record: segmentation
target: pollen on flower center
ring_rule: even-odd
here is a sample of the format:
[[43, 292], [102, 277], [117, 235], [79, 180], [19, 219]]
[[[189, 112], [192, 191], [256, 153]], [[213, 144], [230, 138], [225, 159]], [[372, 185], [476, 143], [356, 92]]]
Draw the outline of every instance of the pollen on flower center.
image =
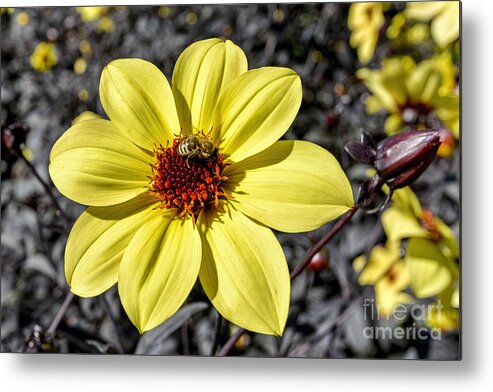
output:
[[161, 208], [175, 208], [179, 210], [179, 217], [184, 217], [188, 212], [194, 220], [200, 211], [207, 206], [213, 206], [217, 207], [219, 198], [226, 196], [221, 184], [226, 178], [222, 174], [225, 165], [221, 154], [216, 152], [206, 159], [195, 156], [185, 156], [179, 154], [179, 146], [185, 140], [181, 138], [175, 138], [171, 146], [166, 147], [160, 146], [154, 148], [155, 163], [151, 164], [153, 172], [149, 191], [162, 201]]

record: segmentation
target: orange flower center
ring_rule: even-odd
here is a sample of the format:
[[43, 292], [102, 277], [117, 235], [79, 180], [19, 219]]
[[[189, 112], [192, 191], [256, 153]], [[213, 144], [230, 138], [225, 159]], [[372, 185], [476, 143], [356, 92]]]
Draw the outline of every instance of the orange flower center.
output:
[[201, 210], [209, 206], [217, 207], [219, 198], [226, 196], [220, 183], [228, 178], [221, 175], [225, 165], [221, 154], [216, 151], [206, 158], [198, 151], [189, 146], [183, 146], [187, 139], [178, 137], [174, 139], [172, 146], [165, 147], [159, 146], [154, 149], [155, 162], [152, 166], [153, 174], [151, 178], [150, 192], [162, 201], [161, 208], [175, 208], [179, 210], [179, 217], [184, 217], [188, 212], [194, 221]]

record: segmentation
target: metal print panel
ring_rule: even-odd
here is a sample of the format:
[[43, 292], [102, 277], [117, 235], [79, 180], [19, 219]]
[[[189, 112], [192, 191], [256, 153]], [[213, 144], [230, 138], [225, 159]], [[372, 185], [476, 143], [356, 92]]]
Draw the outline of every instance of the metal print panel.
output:
[[1, 8], [2, 47], [1, 126], [2, 131], [1, 352], [328, 358], [460, 359], [460, 36], [460, 2], [393, 2]]

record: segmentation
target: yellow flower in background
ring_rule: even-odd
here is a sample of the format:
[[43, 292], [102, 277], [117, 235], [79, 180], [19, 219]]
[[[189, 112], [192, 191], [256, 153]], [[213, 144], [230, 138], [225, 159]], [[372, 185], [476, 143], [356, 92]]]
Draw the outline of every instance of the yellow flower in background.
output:
[[16, 16], [16, 22], [21, 26], [25, 26], [29, 23], [30, 19], [29, 15], [26, 12], [22, 11], [23, 12], [19, 12]]
[[171, 88], [166, 78], [152, 63], [139, 59], [117, 59], [104, 68], [101, 79], [100, 96], [103, 107], [110, 120], [83, 119], [71, 127], [55, 144], [50, 155], [50, 175], [60, 192], [72, 200], [89, 206], [72, 228], [65, 251], [65, 274], [71, 290], [81, 297], [97, 296], [117, 283], [122, 304], [130, 319], [141, 332], [154, 328], [175, 313], [186, 299], [198, 277], [205, 292], [217, 310], [232, 323], [255, 332], [279, 335], [283, 332], [289, 308], [290, 286], [289, 272], [282, 248], [270, 228], [287, 232], [310, 231], [344, 213], [354, 205], [350, 184], [336, 159], [321, 147], [305, 141], [277, 141], [287, 130], [297, 114], [302, 98], [301, 82], [297, 74], [288, 68], [271, 67], [249, 70], [245, 53], [230, 41], [209, 39], [194, 43], [183, 52], [175, 65]]
[[407, 18], [414, 19], [431, 23], [431, 34], [434, 40], [439, 46], [443, 48], [455, 41], [459, 38], [460, 1], [438, 1], [436, 2], [408, 2], [404, 13]]
[[450, 285], [443, 293], [439, 295], [433, 307], [430, 307], [431, 312], [426, 314], [425, 323], [433, 328], [436, 328], [447, 332], [459, 329], [460, 325], [459, 298], [458, 279], [455, 285]]
[[386, 31], [386, 35], [392, 42], [392, 46], [411, 45], [419, 45], [427, 42], [430, 38], [430, 28], [427, 23], [415, 22], [411, 22], [405, 15], [403, 11], [395, 15], [394, 15], [389, 26]]
[[30, 62], [32, 67], [38, 72], [42, 72], [44, 73], [48, 72], [57, 64], [58, 60], [55, 44], [47, 42], [40, 42], [36, 47], [30, 58]]
[[[417, 197], [410, 188], [406, 187], [395, 191], [392, 199], [393, 205], [382, 213], [382, 223], [387, 239], [385, 246], [377, 245], [371, 251], [368, 263], [364, 254], [353, 260], [353, 268], [359, 272], [358, 284], [363, 285], [373, 285], [375, 289], [375, 297], [381, 314], [388, 317], [397, 305], [411, 303], [416, 300], [404, 291], [409, 289], [411, 294], [418, 299], [436, 298], [434, 306], [430, 306], [425, 321], [429, 326], [445, 330], [452, 330], [458, 328], [459, 291], [459, 270], [456, 260], [459, 255], [458, 242], [451, 229], [441, 220], [422, 208]], [[405, 239], [407, 241], [405, 256], [401, 258], [400, 249]]]
[[83, 74], [86, 72], [87, 68], [87, 63], [85, 59], [81, 57], [76, 59], [73, 66], [74, 72], [74, 73], [79, 74]]
[[109, 33], [113, 32], [114, 30], [114, 25], [113, 21], [110, 17], [106, 16], [105, 16], [98, 20], [97, 27], [98, 31]]
[[412, 58], [407, 56], [385, 59], [380, 69], [376, 70], [365, 68], [359, 69], [356, 74], [358, 78], [362, 79], [372, 94], [366, 101], [366, 110], [370, 115], [380, 111], [387, 111], [389, 115], [384, 125], [386, 133], [390, 135], [401, 132], [407, 126], [415, 129], [436, 127], [436, 119], [453, 132], [454, 137], [459, 138], [459, 97], [453, 88], [456, 84], [455, 76], [457, 71], [448, 54], [441, 54], [416, 64]]
[[350, 6], [348, 17], [348, 26], [352, 31], [350, 39], [350, 44], [353, 48], [357, 48], [358, 57], [361, 63], [366, 64], [372, 59], [379, 36], [380, 30], [385, 23], [384, 10], [389, 4], [382, 2], [369, 2], [367, 3], [355, 3]]
[[388, 318], [392, 313], [397, 305], [415, 302], [413, 298], [405, 292], [410, 283], [409, 275], [404, 263], [400, 257], [399, 243], [388, 242], [385, 246], [378, 245], [373, 248], [368, 261], [366, 261], [366, 255], [361, 255], [354, 259], [353, 264], [354, 269], [359, 272], [358, 283], [361, 285], [373, 285], [375, 288], [375, 299], [379, 315]]
[[396, 190], [392, 198], [393, 204], [382, 213], [382, 224], [388, 239], [393, 242], [399, 242], [404, 239], [413, 238], [421, 238], [432, 241], [446, 257], [453, 259], [459, 257], [459, 248], [457, 240], [451, 228], [439, 218], [426, 209], [422, 209], [418, 199], [414, 192], [408, 187]]
[[81, 18], [84, 22], [93, 22], [98, 20], [109, 13], [110, 7], [106, 6], [92, 6], [94, 7], [88, 6], [90, 7], [76, 7], [76, 11], [80, 14]]
[[452, 230], [440, 219], [427, 210], [422, 209], [418, 199], [409, 187], [396, 190], [393, 198], [393, 205], [382, 214], [382, 225], [389, 241], [399, 243], [403, 240], [407, 240], [406, 254], [404, 260], [409, 276], [409, 282], [413, 295], [420, 299], [435, 297], [441, 301], [436, 303], [444, 308], [432, 307], [433, 311], [427, 318], [427, 323], [431, 326], [445, 330], [457, 328], [458, 317], [453, 316], [458, 312], [458, 297], [459, 269], [456, 261], [459, 256], [459, 247], [458, 242]]

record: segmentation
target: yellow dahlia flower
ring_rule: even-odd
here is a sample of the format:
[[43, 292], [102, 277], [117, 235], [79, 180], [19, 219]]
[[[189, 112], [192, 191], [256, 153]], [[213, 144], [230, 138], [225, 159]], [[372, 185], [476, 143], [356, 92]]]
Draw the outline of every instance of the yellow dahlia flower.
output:
[[358, 57], [361, 63], [366, 64], [372, 59], [381, 29], [385, 22], [384, 9], [388, 7], [388, 3], [378, 2], [373, 2], [363, 3], [365, 2], [352, 4], [349, 10], [348, 19], [348, 26], [352, 31], [350, 39], [350, 44], [353, 48], [357, 48]]
[[60, 192], [72, 200], [89, 206], [73, 226], [65, 251], [65, 275], [72, 292], [83, 297], [96, 296], [117, 283], [123, 307], [140, 332], [153, 328], [175, 313], [186, 299], [198, 277], [205, 292], [217, 310], [232, 323], [252, 331], [269, 334], [282, 334], [288, 314], [290, 291], [289, 273], [283, 250], [270, 228], [288, 232], [311, 231], [353, 207], [350, 184], [335, 158], [321, 147], [304, 141], [277, 141], [287, 130], [297, 114], [302, 98], [301, 78], [290, 69], [272, 66], [247, 71], [247, 59], [241, 49], [229, 41], [209, 39], [194, 43], [182, 53], [175, 66], [171, 88], [166, 78], [154, 65], [141, 59], [122, 59], [111, 62], [103, 69], [100, 85], [100, 99], [109, 120], [85, 118], [74, 125], [55, 143], [50, 156], [50, 175]]
[[[458, 242], [450, 228], [440, 219], [427, 210], [422, 208], [417, 197], [409, 186], [394, 191], [391, 206], [382, 213], [382, 225], [387, 238], [386, 246], [378, 245], [371, 250], [369, 261], [364, 254], [356, 257], [353, 262], [354, 269], [360, 273], [358, 280], [359, 285], [371, 285], [375, 287], [375, 294], [380, 313], [386, 315], [391, 314], [396, 305], [414, 302], [414, 298], [421, 299], [436, 298], [436, 306], [430, 308], [430, 313], [425, 317], [428, 325], [445, 330], [457, 329], [459, 300], [459, 269], [455, 260], [459, 257]], [[405, 241], [406, 254], [403, 258], [400, 253]], [[409, 288], [412, 296], [406, 293]]]
[[375, 70], [367, 68], [360, 68], [355, 75], [363, 81], [372, 94], [366, 101], [366, 110], [370, 115], [380, 111], [385, 111], [389, 113], [384, 126], [386, 133], [390, 135], [398, 133], [408, 126], [414, 129], [438, 127], [435, 120], [440, 121], [444, 126], [451, 130], [455, 137], [459, 138], [459, 97], [454, 88], [456, 84], [455, 78], [456, 70], [449, 56], [444, 54], [417, 63], [409, 56], [390, 58], [382, 61], [382, 68]]

